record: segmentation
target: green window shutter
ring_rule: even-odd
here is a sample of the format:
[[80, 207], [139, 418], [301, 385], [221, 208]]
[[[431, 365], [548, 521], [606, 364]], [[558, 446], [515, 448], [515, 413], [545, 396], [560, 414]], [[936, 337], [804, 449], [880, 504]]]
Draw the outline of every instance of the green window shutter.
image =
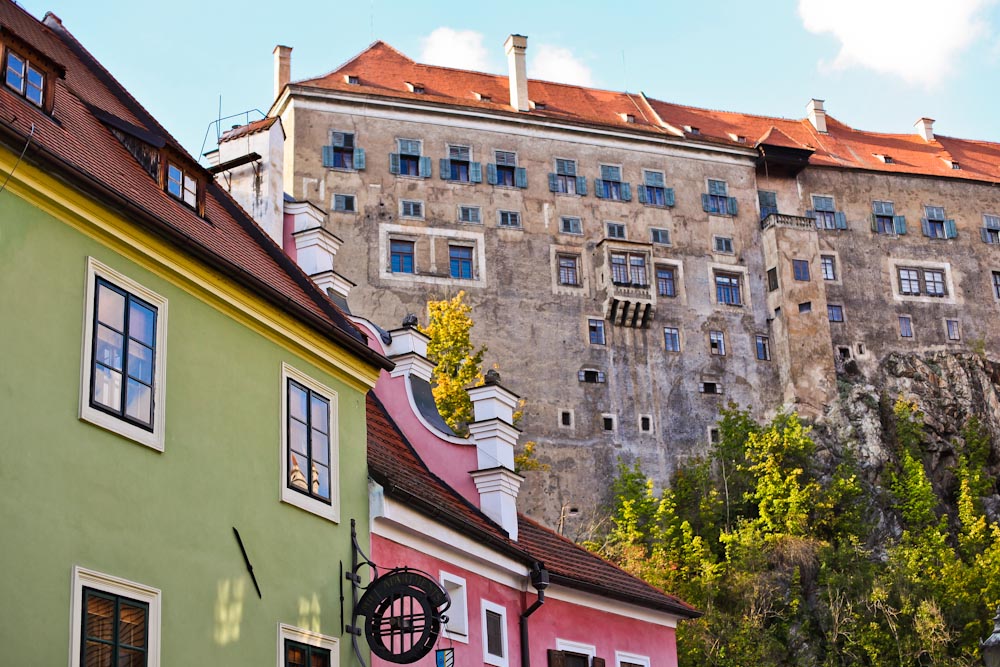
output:
[[956, 223], [954, 219], [947, 219], [944, 221], [945, 233], [945, 237], [949, 239], [956, 238], [957, 236], [957, 228]]
[[931, 235], [929, 220], [926, 218], [921, 218], [921, 225], [922, 233], [926, 236], [930, 237]]
[[604, 192], [603, 181], [600, 179], [594, 179], [595, 189], [595, 196], [600, 199], [604, 199]]
[[339, 194], [334, 196], [334, 209], [338, 211], [343, 211], [345, 208], [345, 196]]
[[451, 160], [446, 158], [439, 158], [439, 175], [442, 180], [449, 180], [451, 177]]
[[901, 215], [893, 216], [893, 221], [896, 234], [901, 235], [906, 235], [906, 223], [905, 216]]
[[334, 146], [322, 146], [322, 160], [323, 166], [328, 168], [333, 167], [334, 161]]
[[431, 177], [432, 173], [432, 167], [431, 158], [423, 155], [420, 159], [418, 172], [420, 177], [427, 178]]
[[641, 184], [637, 186], [637, 197], [639, 202], [643, 204], [647, 204], [646, 186]]
[[389, 153], [389, 170], [391, 174], [400, 174], [400, 157], [398, 153]]
[[366, 166], [366, 156], [364, 148], [355, 148], [354, 151], [353, 161], [353, 165], [355, 170], [365, 170]]
[[620, 187], [621, 197], [622, 201], [632, 201], [631, 183], [622, 183]]
[[989, 229], [985, 228], [980, 228], [982, 242], [989, 244], [992, 242], [989, 233]]
[[343, 148], [345, 144], [345, 134], [341, 132], [333, 132], [331, 136], [331, 142], [333, 147]]
[[497, 167], [495, 163], [487, 163], [487, 183], [491, 185], [497, 185]]
[[769, 191], [758, 191], [759, 201], [762, 208], [777, 208], [776, 199], [776, 193]]
[[664, 192], [665, 205], [668, 207], [673, 207], [675, 204], [675, 193], [673, 188], [666, 188]]
[[703, 193], [701, 196], [703, 209], [705, 212], [712, 213], [714, 212], [711, 205], [710, 195]]
[[840, 211], [836, 211], [834, 215], [835, 219], [835, 225], [836, 229], [846, 230], [848, 228], [846, 218], [846, 214]]
[[482, 164], [479, 162], [471, 162], [469, 165], [469, 171], [470, 181], [474, 183], [482, 183]]
[[600, 169], [601, 171], [601, 180], [610, 180], [615, 181], [621, 179], [621, 170], [617, 167], [605, 165], [601, 165]]
[[737, 215], [738, 207], [738, 203], [736, 197], [728, 197], [727, 200], [728, 213], [733, 216]]
[[587, 182], [585, 176], [576, 176], [576, 191], [578, 195], [585, 196], [587, 195]]
[[644, 172], [644, 181], [645, 185], [656, 187], [664, 187], [664, 177], [662, 173], [656, 172], [648, 172]]
[[870, 223], [871, 231], [877, 233], [878, 229], [878, 226], [876, 213], [873, 212], [870, 216]]
[[814, 210], [810, 209], [806, 211], [806, 217], [812, 218], [815, 223], [817, 228], [821, 227], [818, 219]]
[[708, 193], [714, 195], [723, 196], [727, 196], [727, 185], [725, 181], [722, 181], [710, 179], [708, 182]]
[[559, 188], [558, 183], [558, 174], [554, 173], [549, 173], [548, 176], [549, 190], [552, 192], [557, 192]]
[[527, 177], [526, 168], [518, 167], [514, 170], [515, 182], [515, 186], [519, 188], [527, 188]]

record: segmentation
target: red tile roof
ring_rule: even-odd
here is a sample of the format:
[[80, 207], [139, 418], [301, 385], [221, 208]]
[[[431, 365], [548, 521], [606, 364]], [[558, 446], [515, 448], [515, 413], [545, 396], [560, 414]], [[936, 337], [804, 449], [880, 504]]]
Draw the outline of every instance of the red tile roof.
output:
[[[809, 161], [811, 165], [1000, 182], [1000, 144], [940, 136], [927, 143], [918, 134], [885, 134], [854, 129], [826, 114], [828, 133], [818, 133], [807, 119], [788, 119], [705, 109], [669, 103], [633, 94], [534, 80], [528, 82], [529, 98], [534, 102], [544, 102], [546, 108], [517, 113], [510, 108], [508, 78], [504, 76], [417, 63], [380, 40], [338, 68], [325, 75], [296, 82], [296, 86], [321, 88], [357, 94], [416, 100], [429, 104], [456, 106], [515, 116], [566, 121], [570, 123], [673, 137], [683, 136], [687, 141], [752, 148], [767, 136], [790, 147], [804, 147], [814, 151]], [[426, 92], [414, 93], [408, 90], [405, 82], [421, 82]], [[962, 169], [954, 171], [946, 160], [958, 160]], [[358, 76], [359, 84], [346, 83], [347, 75]], [[889, 155], [893, 160], [887, 164], [874, 155]], [[628, 123], [621, 114], [633, 114], [635, 123]], [[477, 100], [476, 93], [488, 96], [490, 101]], [[698, 133], [686, 131], [684, 127], [697, 127]]]
[[685, 617], [697, 617], [701, 613], [678, 598], [660, 591], [523, 515], [519, 515], [518, 542], [512, 542], [505, 531], [430, 471], [399, 429], [373, 392], [369, 392], [367, 406], [369, 472], [390, 497], [395, 497], [434, 519], [450, 525], [463, 533], [475, 536], [490, 546], [528, 565], [540, 560], [549, 571], [553, 582], [601, 596]]
[[245, 125], [235, 127], [223, 133], [219, 139], [219, 143], [221, 143], [250, 135], [269, 129], [279, 118], [275, 116], [253, 121]]
[[[54, 15], [47, 15], [44, 24], [8, 0], [0, 0], [0, 26], [65, 68], [65, 77], [47, 82], [55, 87], [52, 117], [5, 87], [0, 85], [0, 141], [18, 154], [28, 144], [24, 159], [60, 175], [85, 193], [125, 212], [130, 221], [177, 244], [178, 250], [195, 256], [378, 366], [391, 363], [367, 347], [364, 335], [232, 199], [128, 92], [85, 50]], [[204, 218], [164, 191], [101, 120], [112, 118], [118, 129], [133, 127], [143, 138], [164, 146], [206, 185]]]

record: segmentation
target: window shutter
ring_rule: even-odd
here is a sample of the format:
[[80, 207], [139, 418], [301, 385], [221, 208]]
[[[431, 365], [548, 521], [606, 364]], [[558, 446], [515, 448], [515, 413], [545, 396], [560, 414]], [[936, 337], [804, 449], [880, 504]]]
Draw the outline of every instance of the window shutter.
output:
[[[548, 649], [548, 667], [565, 667], [565, 652], [552, 649]], [[580, 371], [582, 381], [582, 375], [583, 371]]]
[[395, 153], [389, 153], [389, 170], [391, 174], [400, 174], [400, 158], [399, 154]]
[[987, 229], [996, 230], [1000, 230], [1000, 217], [991, 215], [986, 215], [988, 216], [984, 216], [985, 226]]
[[723, 181], [709, 179], [708, 184], [708, 193], [714, 195], [723, 196], [727, 196], [727, 184]]
[[648, 171], [644, 173], [645, 179], [645, 184], [654, 187], [664, 187], [665, 183], [663, 174], [658, 172], [650, 172]]
[[581, 176], [576, 176], [576, 192], [578, 195], [585, 196], [587, 195], [587, 182], [585, 177]]
[[334, 161], [334, 151], [333, 146], [322, 146], [322, 160], [323, 166], [328, 168], [333, 167]]
[[845, 230], [848, 228], [846, 218], [846, 214], [839, 211], [834, 213], [835, 221], [835, 227], [838, 229]]
[[518, 167], [514, 170], [515, 182], [516, 187], [521, 188], [527, 188], [527, 179], [526, 168]]
[[870, 223], [871, 231], [877, 233], [878, 229], [878, 226], [876, 213], [873, 212], [870, 216]]
[[355, 148], [353, 158], [353, 165], [355, 170], [365, 170], [366, 166], [366, 156], [364, 148]]
[[333, 147], [338, 147], [343, 148], [345, 145], [345, 134], [342, 132], [332, 132], [331, 135], [331, 142]]
[[558, 174], [554, 173], [549, 173], [548, 176], [549, 190], [552, 192], [558, 192]]
[[600, 199], [604, 199], [604, 192], [603, 181], [600, 179], [594, 179], [595, 187], [595, 196]]
[[897, 235], [906, 235], [906, 223], [905, 216], [901, 215], [893, 216], [893, 222], [895, 231]]
[[643, 204], [647, 204], [646, 186], [641, 184], [637, 186], [637, 197], [639, 202]]
[[621, 173], [619, 168], [617, 167], [605, 165], [601, 165], [600, 169], [601, 171], [601, 179], [604, 180], [619, 181], [621, 178]]
[[431, 158], [426, 156], [420, 158], [418, 173], [420, 177], [427, 178], [431, 177], [432, 173], [432, 167]]
[[991, 243], [991, 239], [989, 234], [989, 230], [986, 228], [981, 228], [980, 230], [981, 234], [981, 238], [983, 242], [989, 244]]
[[666, 188], [664, 192], [664, 202], [667, 207], [673, 207], [675, 204], [675, 194], [673, 188]]
[[710, 195], [703, 193], [701, 196], [703, 209], [705, 212], [712, 213], [714, 212], [711, 205]]
[[926, 236], [930, 237], [931, 235], [930, 226], [928, 218], [921, 218], [921, 225], [922, 233]]
[[622, 201], [632, 201], [632, 196], [631, 187], [630, 183], [622, 183], [620, 188], [621, 196]]
[[439, 158], [439, 175], [441, 179], [445, 180], [449, 180], [451, 177], [451, 160], [446, 158]]
[[737, 215], [738, 207], [737, 199], [734, 197], [728, 197], [727, 199], [728, 213], [733, 216]]
[[956, 223], [954, 219], [947, 219], [944, 221], [945, 233], [945, 237], [949, 239], [956, 238], [957, 236], [957, 228]]
[[479, 162], [471, 162], [469, 171], [470, 181], [474, 183], [482, 183], [482, 164]]
[[762, 208], [777, 208], [776, 199], [776, 193], [768, 191], [758, 191], [759, 198], [759, 202]]
[[341, 211], [345, 210], [345, 196], [339, 194], [334, 196], [334, 210]]
[[487, 183], [491, 185], [497, 185], [497, 165], [493, 163], [487, 163]]
[[591, 667], [605, 667], [605, 658], [595, 657], [592, 660]]

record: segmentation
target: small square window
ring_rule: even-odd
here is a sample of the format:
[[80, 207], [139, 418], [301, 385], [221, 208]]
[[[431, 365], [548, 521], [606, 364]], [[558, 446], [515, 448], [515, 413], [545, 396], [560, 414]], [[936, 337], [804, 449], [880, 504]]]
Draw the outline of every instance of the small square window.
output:
[[912, 338], [913, 336], [912, 322], [910, 316], [899, 316], [898, 319], [900, 336], [904, 338]]
[[716, 382], [702, 382], [700, 385], [700, 392], [702, 393], [715, 395], [722, 394], [722, 388], [720, 384]]
[[761, 335], [755, 335], [756, 358], [759, 360], [770, 360], [770, 354], [769, 337]]
[[558, 256], [559, 284], [567, 286], [580, 286], [579, 263], [579, 259], [578, 255], [561, 254]]
[[607, 237], [613, 239], [626, 239], [626, 234], [625, 225], [621, 223], [616, 223], [608, 222], [606, 226], [607, 230]]
[[576, 217], [561, 217], [560, 222], [560, 233], [575, 234], [577, 235], [582, 234], [582, 222], [580, 218]]
[[355, 75], [346, 75], [346, 82], [351, 85], [359, 85], [360, 81], [359, 77]]
[[793, 276], [796, 281], [810, 281], [809, 263], [807, 260], [793, 259]]
[[282, 461], [283, 479], [281, 497], [283, 501], [333, 521], [339, 522], [339, 465], [337, 393], [284, 363], [282, 369], [283, 388]]
[[731, 237], [714, 236], [714, 249], [716, 253], [733, 254], [734, 252], [733, 245], [733, 241]]
[[409, 218], [422, 219], [424, 216], [423, 202], [415, 200], [401, 200], [400, 204], [401, 208], [401, 212], [400, 215], [405, 218]]
[[464, 205], [459, 207], [459, 221], [464, 223], [477, 224], [481, 223], [481, 208], [478, 206], [466, 206]]
[[952, 341], [957, 341], [961, 339], [959, 324], [959, 321], [955, 319], [945, 319], [947, 338]]
[[665, 351], [670, 352], [680, 352], [681, 348], [679, 332], [679, 329], [675, 327], [664, 327], [664, 333]]
[[844, 314], [842, 305], [828, 304], [828, 321], [836, 323], [844, 322]]
[[515, 211], [508, 211], [502, 210], [498, 212], [499, 218], [498, 224], [502, 227], [506, 227], [517, 228], [521, 227], [521, 220], [520, 213]]
[[836, 266], [836, 261], [834, 256], [826, 255], [821, 255], [821, 268], [823, 279], [827, 281], [833, 281], [837, 279]]
[[486, 664], [496, 667], [508, 667], [508, 646], [506, 620], [507, 616], [505, 607], [483, 600], [482, 606], [483, 659]]
[[811, 302], [803, 302], [798, 304], [798, 310], [800, 314], [811, 313], [812, 309]]
[[655, 244], [664, 245], [670, 245], [670, 238], [668, 230], [659, 228], [650, 228], [651, 236], [651, 242]]
[[721, 356], [725, 356], [726, 352], [725, 339], [724, 332], [720, 331], [710, 331], [709, 335], [710, 343], [710, 351], [712, 355]]
[[777, 290], [779, 286], [777, 268], [771, 268], [767, 270], [766, 274], [768, 291], [773, 291]]
[[615, 417], [612, 415], [602, 415], [602, 430], [608, 432], [615, 431]]
[[356, 212], [355, 203], [355, 199], [354, 195], [336, 194], [334, 196], [334, 211], [341, 212]]
[[605, 345], [606, 342], [605, 337], [604, 321], [599, 319], [589, 319], [588, 322], [589, 340], [590, 344], [597, 345]]

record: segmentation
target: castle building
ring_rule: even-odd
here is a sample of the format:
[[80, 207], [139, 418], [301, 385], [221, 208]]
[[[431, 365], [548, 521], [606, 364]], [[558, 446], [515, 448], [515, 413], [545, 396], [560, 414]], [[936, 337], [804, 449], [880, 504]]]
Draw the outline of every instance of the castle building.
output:
[[[512, 34], [505, 43], [510, 72], [504, 76], [420, 64], [380, 41], [326, 75], [291, 82], [291, 48], [275, 48], [274, 102], [266, 119], [230, 131], [210, 157], [223, 168], [218, 178], [304, 268], [354, 313], [380, 321], [399, 321], [407, 313], [424, 313], [426, 301], [465, 291], [474, 308], [475, 336], [518, 382], [517, 392], [531, 397], [522, 427], [557, 473], [524, 492], [529, 510], [553, 523], [563, 502], [595, 503], [620, 458], [641, 460], [647, 473], [664, 483], [680, 458], [705, 451], [721, 408], [732, 401], [763, 415], [782, 406], [819, 418], [837, 393], [837, 373], [875, 374], [889, 352], [972, 348], [995, 354], [1000, 293], [1000, 145], [936, 135], [931, 119], [921, 118], [907, 135], [858, 131], [828, 115], [821, 99], [810, 100], [804, 118], [792, 120], [693, 108], [633, 94], [528, 79], [525, 63], [527, 38]], [[333, 263], [316, 264], [317, 248], [350, 247]]]

